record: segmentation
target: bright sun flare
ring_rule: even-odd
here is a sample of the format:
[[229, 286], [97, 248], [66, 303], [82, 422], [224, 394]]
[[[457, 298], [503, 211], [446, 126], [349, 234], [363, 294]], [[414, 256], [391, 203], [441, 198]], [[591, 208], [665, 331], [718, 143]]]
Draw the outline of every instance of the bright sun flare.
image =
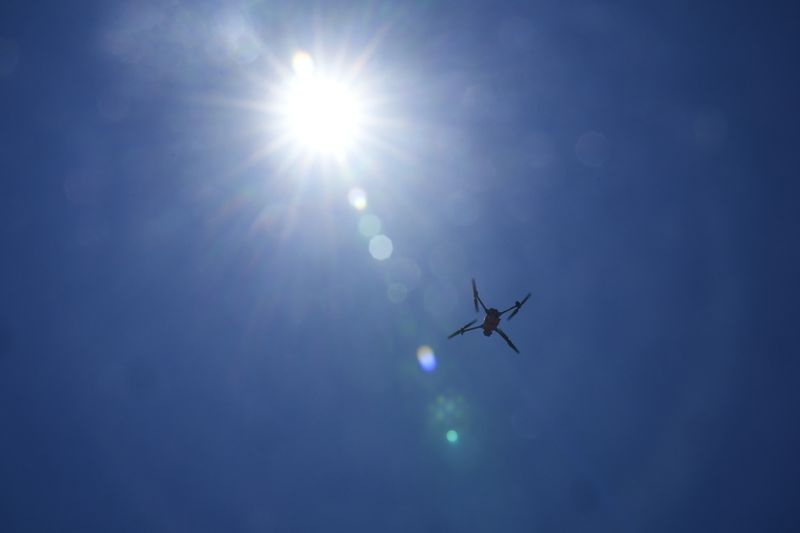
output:
[[285, 113], [286, 127], [292, 140], [305, 150], [321, 154], [342, 156], [354, 147], [359, 135], [362, 117], [358, 99], [353, 90], [341, 81], [325, 77], [316, 72], [313, 61], [309, 55], [303, 52], [297, 52], [293, 58], [292, 64], [295, 75], [288, 87], [285, 105]]

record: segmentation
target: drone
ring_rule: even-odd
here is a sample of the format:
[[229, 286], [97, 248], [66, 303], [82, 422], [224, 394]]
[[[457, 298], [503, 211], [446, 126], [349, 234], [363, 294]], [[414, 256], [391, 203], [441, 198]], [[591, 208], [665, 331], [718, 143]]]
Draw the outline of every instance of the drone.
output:
[[468, 323], [447, 337], [450, 339], [458, 335], [462, 335], [466, 332], [483, 328], [483, 335], [489, 337], [495, 330], [516, 353], [520, 352], [503, 330], [498, 327], [502, 316], [507, 312], [512, 311], [508, 318], [509, 321], [515, 316], [530, 297], [532, 293], [528, 293], [521, 301], [515, 301], [514, 305], [502, 311], [502, 312], [495, 308], [487, 308], [479, 296], [475, 280], [472, 278], [473, 303], [477, 313], [479, 303], [486, 315], [481, 325], [472, 326], [477, 322], [477, 319]]

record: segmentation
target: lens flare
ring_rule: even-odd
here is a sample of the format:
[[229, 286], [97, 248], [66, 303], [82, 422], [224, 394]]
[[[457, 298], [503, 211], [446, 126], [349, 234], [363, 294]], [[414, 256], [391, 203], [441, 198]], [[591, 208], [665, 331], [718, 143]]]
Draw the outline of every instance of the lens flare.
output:
[[312, 57], [306, 51], [297, 51], [292, 58], [292, 67], [298, 78], [308, 78], [313, 76], [315, 67]]
[[427, 372], [431, 372], [435, 370], [436, 366], [436, 360], [435, 355], [431, 347], [425, 345], [418, 347], [417, 354], [417, 358], [420, 366], [423, 370]]
[[380, 234], [371, 238], [369, 244], [369, 250], [372, 257], [382, 262], [392, 256], [393, 250], [393, 245], [391, 240], [386, 235]]
[[359, 187], [352, 187], [348, 193], [348, 200], [351, 206], [357, 210], [362, 211], [367, 207], [367, 197], [365, 191]]
[[455, 394], [441, 394], [429, 405], [429, 423], [435, 435], [440, 435], [444, 434], [452, 444], [459, 439], [459, 432], [468, 431], [470, 424], [469, 409], [463, 396]]
[[358, 226], [359, 232], [365, 237], [372, 237], [380, 233], [382, 227], [380, 219], [376, 215], [370, 214], [366, 214], [359, 219]]
[[403, 285], [409, 291], [415, 289], [419, 284], [421, 277], [421, 271], [417, 263], [411, 259], [403, 257], [394, 257], [388, 262], [385, 274], [385, 278], [388, 283], [397, 283]]
[[403, 302], [406, 298], [408, 294], [408, 288], [404, 284], [400, 283], [390, 283], [387, 289], [387, 295], [390, 301], [394, 303], [399, 303]]

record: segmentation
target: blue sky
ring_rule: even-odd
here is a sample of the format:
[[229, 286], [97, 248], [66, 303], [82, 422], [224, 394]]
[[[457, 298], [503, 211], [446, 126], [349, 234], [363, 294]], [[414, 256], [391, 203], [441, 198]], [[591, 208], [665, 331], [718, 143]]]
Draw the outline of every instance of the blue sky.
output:
[[[0, 9], [0, 275], [0, 522], [7, 531], [783, 531], [795, 530], [798, 481], [796, 403], [796, 199], [797, 81], [793, 12], [735, 3], [465, 2], [169, 2], [6, 3]], [[474, 318], [468, 281], [475, 276], [486, 304], [503, 308], [531, 291], [534, 295], [513, 321], [501, 324], [522, 353], [477, 332], [447, 341], [447, 334]], [[299, 104], [339, 118], [300, 131], [291, 104], [304, 75], [344, 87], [359, 118], [341, 100]], [[423, 369], [416, 354], [425, 345], [435, 354], [435, 370]]]

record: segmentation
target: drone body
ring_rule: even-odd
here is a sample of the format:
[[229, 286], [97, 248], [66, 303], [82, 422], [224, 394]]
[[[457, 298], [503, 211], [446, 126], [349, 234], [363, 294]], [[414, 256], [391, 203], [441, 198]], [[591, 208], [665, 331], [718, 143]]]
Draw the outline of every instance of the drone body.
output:
[[487, 308], [479, 296], [475, 280], [472, 280], [473, 300], [475, 310], [477, 313], [479, 304], [486, 314], [481, 325], [473, 326], [477, 320], [473, 320], [458, 330], [451, 334], [448, 338], [452, 338], [458, 335], [462, 335], [466, 332], [479, 329], [483, 329], [483, 335], [489, 337], [496, 331], [515, 352], [519, 353], [519, 351], [504, 331], [498, 327], [501, 320], [502, 315], [513, 310], [509, 316], [509, 320], [514, 317], [531, 295], [529, 292], [522, 301], [516, 301], [514, 305], [503, 311], [493, 308]]

